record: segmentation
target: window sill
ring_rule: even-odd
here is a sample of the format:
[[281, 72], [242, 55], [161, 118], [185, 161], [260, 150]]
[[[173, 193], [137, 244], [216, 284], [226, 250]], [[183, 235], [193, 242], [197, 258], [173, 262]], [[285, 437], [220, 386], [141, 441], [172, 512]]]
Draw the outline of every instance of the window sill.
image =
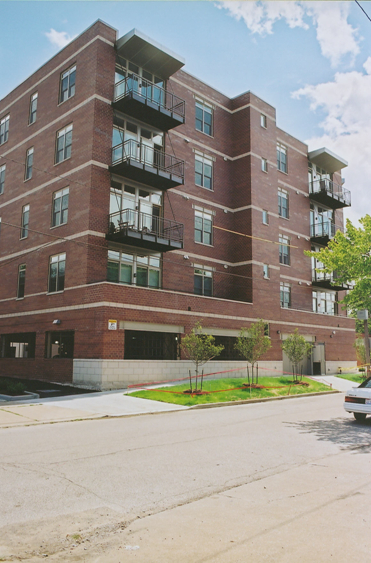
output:
[[57, 166], [71, 159], [71, 157], [67, 157], [69, 158], [64, 159], [59, 162], [55, 162], [54, 165], [55, 166]]
[[63, 223], [62, 223], [58, 225], [51, 226], [50, 229], [51, 230], [55, 229], [62, 226], [67, 225], [67, 222]]
[[47, 292], [46, 295], [49, 296], [53, 295], [60, 294], [64, 293], [64, 290], [60, 290], [60, 291], [51, 292]]
[[214, 138], [214, 135], [210, 135], [205, 132], [195, 128], [195, 132], [196, 130], [197, 132], [202, 134], [205, 135], [210, 138]]
[[195, 244], [197, 244], [210, 247], [211, 248], [215, 247], [214, 246], [213, 244], [204, 243], [199, 241], [194, 241]]
[[288, 176], [288, 172], [286, 171], [280, 170], [278, 167], [277, 170], [278, 171], [286, 175], [287, 176]]
[[280, 264], [279, 262], [280, 266], [291, 267], [291, 264], [285, 264], [280, 262]]
[[24, 183], [30, 181], [32, 179], [32, 175], [30, 178], [26, 178], [24, 179]]
[[278, 219], [284, 219], [288, 221], [291, 219], [289, 217], [285, 217], [281, 215], [277, 216], [280, 218]]
[[67, 99], [62, 101], [58, 101], [57, 107], [59, 107], [66, 103], [66, 102], [71, 99], [76, 95], [73, 95], [67, 98]]
[[203, 189], [208, 191], [209, 192], [214, 192], [214, 189], [212, 188], [208, 188], [206, 187], [195, 183], [195, 186]]
[[31, 123], [28, 123], [28, 127], [29, 127], [35, 124], [37, 120], [35, 119], [36, 120]]

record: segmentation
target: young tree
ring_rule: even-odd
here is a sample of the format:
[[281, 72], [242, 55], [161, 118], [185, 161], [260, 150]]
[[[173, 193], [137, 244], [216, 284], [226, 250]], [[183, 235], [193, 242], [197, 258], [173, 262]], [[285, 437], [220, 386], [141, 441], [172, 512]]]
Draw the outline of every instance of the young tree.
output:
[[350, 309], [354, 311], [366, 308], [369, 312], [369, 316], [371, 316], [371, 216], [367, 215], [358, 221], [362, 227], [356, 228], [348, 219], [346, 222], [346, 232], [337, 231], [333, 239], [329, 242], [327, 246], [318, 252], [312, 252], [306, 251], [305, 254], [315, 258], [323, 264], [323, 268], [319, 270], [329, 274], [336, 273], [336, 282], [352, 286], [351, 290], [347, 293], [342, 302]]
[[364, 367], [367, 363], [365, 346], [363, 341], [361, 338], [357, 338], [355, 342], [354, 343], [354, 347], [356, 350], [357, 359], [361, 364], [361, 366], [364, 370], [364, 376], [366, 379], [367, 375], [367, 369]]
[[[191, 331], [191, 333], [182, 338], [181, 348], [185, 356], [195, 364], [195, 371], [196, 375], [195, 384], [195, 391], [198, 391], [198, 382], [199, 368], [214, 357], [219, 355], [225, 347], [221, 345], [218, 346], [214, 344], [215, 338], [211, 335], [203, 334], [201, 325], [198, 321]], [[190, 377], [190, 389], [192, 392], [192, 384], [191, 371], [189, 371]], [[203, 376], [203, 372], [202, 370], [201, 385], [201, 389], [202, 391]]]
[[294, 333], [290, 334], [286, 340], [282, 341], [281, 346], [282, 350], [285, 352], [289, 359], [292, 363], [294, 367], [293, 372], [293, 377], [295, 382], [299, 382], [298, 373], [298, 366], [301, 361], [305, 358], [309, 356], [312, 350], [312, 344], [306, 341], [304, 337], [298, 333], [298, 329], [295, 329]]
[[[251, 384], [254, 384], [254, 364], [271, 348], [271, 343], [269, 337], [265, 335], [265, 323], [261, 318], [258, 322], [254, 323], [248, 328], [242, 327], [236, 342], [235, 347], [238, 351], [246, 360], [247, 375], [249, 384], [250, 384], [249, 368], [249, 364], [251, 364], [252, 377], [251, 378]], [[258, 374], [256, 371], [256, 377], [255, 384], [258, 384]]]

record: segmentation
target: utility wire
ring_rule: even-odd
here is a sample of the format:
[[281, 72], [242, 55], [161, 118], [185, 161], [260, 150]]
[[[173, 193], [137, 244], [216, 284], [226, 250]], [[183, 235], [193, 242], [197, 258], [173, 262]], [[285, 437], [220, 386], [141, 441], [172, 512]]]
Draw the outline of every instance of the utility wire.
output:
[[361, 5], [358, 1], [359, 0], [355, 0], [356, 3], [364, 13], [370, 22], [371, 20], [370, 16], [369, 16]]

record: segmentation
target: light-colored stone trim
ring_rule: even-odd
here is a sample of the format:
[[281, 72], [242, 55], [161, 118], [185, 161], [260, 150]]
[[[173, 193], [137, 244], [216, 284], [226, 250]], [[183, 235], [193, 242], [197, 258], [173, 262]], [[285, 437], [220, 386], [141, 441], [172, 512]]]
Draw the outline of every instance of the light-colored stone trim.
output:
[[22, 194], [7, 201], [0, 205], [0, 209], [21, 199], [28, 197], [38, 191], [52, 184], [61, 180], [66, 180], [66, 182], [70, 182], [74, 183], [74, 180], [68, 180], [69, 176], [89, 166], [96, 166], [104, 169], [108, 169], [108, 165], [99, 162], [94, 160], [91, 160], [63, 174], [54, 177], [50, 180]]
[[[299, 149], [292, 145], [288, 143], [284, 140], [278, 137], [277, 138], [277, 142], [278, 142], [291, 149], [306, 157], [306, 158], [308, 157], [308, 153], [305, 153]], [[303, 144], [299, 139], [296, 139]], [[289, 135], [290, 137], [292, 136], [290, 135]]]
[[[68, 65], [70, 60], [74, 58], [93, 43], [98, 40], [100, 40], [105, 43], [113, 47], [114, 47], [114, 43], [111, 42], [103, 37], [98, 35], [91, 40], [76, 51], [69, 57], [67, 58], [50, 72], [42, 77], [39, 81], [35, 83], [1, 111], [5, 113], [5, 112], [26, 95], [27, 95], [34, 91], [37, 86], [52, 75], [59, 69], [61, 69]], [[32, 74], [36, 74], [40, 69], [47, 65], [54, 56], [49, 60]], [[20, 84], [23, 84], [30, 77], [28, 77]]]
[[184, 326], [165, 324], [152, 323], [142, 322], [120, 321], [119, 324], [119, 329], [128, 330], [137, 330], [155, 332], [162, 332], [178, 334], [181, 333], [182, 335], [185, 331]]
[[281, 230], [304, 239], [304, 240], [309, 241], [310, 239], [309, 234], [305, 234], [290, 230], [282, 225], [280, 225], [279, 228]]
[[311, 286], [312, 284], [313, 283], [309, 280], [305, 280], [301, 278], [292, 277], [284, 274], [280, 274], [280, 276], [281, 278], [297, 282], [303, 284], [304, 284], [307, 286]]
[[[286, 188], [293, 190], [296, 192], [298, 192], [308, 198], [309, 196], [309, 192], [306, 192], [295, 187], [279, 179], [278, 178], [278, 183], [285, 187]], [[297, 195], [299, 195], [298, 193]]]

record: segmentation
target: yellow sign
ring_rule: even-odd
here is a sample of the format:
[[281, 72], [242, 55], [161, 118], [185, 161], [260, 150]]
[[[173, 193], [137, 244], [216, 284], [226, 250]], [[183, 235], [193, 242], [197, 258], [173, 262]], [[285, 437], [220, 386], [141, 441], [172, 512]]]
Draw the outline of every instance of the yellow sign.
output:
[[108, 330], [117, 330], [117, 320], [109, 320], [108, 323]]

